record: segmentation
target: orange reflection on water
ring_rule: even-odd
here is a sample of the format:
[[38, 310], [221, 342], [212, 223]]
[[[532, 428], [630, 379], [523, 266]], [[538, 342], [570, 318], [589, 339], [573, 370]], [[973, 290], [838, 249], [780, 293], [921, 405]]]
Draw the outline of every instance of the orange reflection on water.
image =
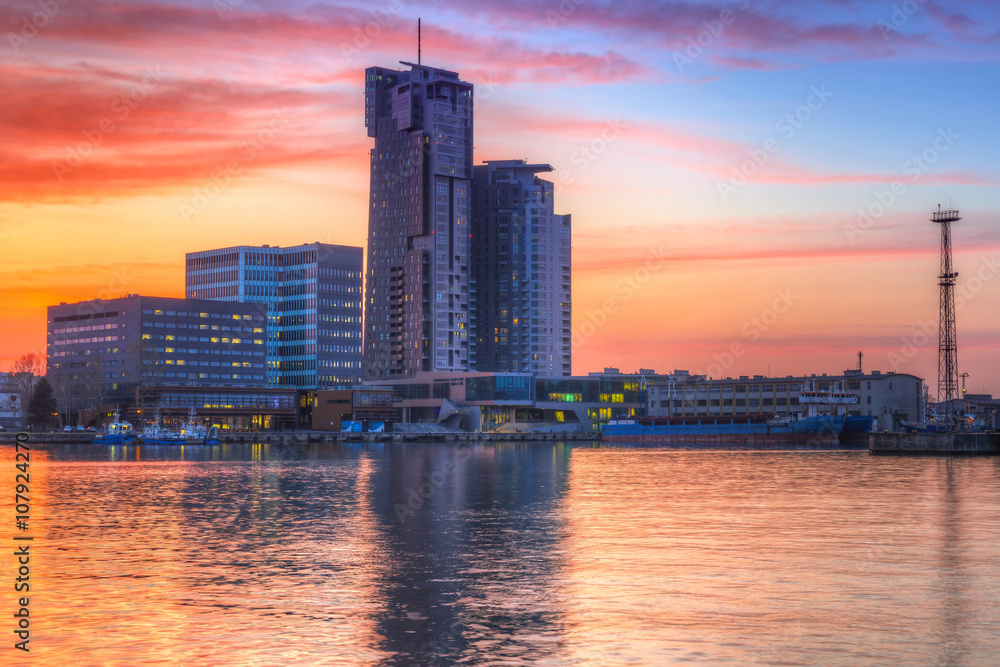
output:
[[367, 501], [373, 464], [369, 457], [328, 470], [323, 480], [344, 489], [338, 504], [325, 506], [313, 499], [324, 497], [301, 463], [266, 461], [215, 464], [189, 461], [135, 461], [138, 450], [114, 462], [59, 462], [41, 472], [59, 489], [59, 496], [46, 498], [46, 535], [35, 574], [39, 583], [32, 602], [37, 618], [37, 635], [32, 635], [32, 659], [114, 665], [169, 664], [232, 664], [257, 665], [292, 664], [310, 655], [309, 664], [373, 665], [382, 657], [372, 619], [380, 615], [379, 591], [373, 582], [383, 558], [378, 525]]
[[[943, 460], [872, 459], [865, 453], [684, 452], [636, 449], [574, 451], [566, 501], [568, 601], [567, 616], [570, 658], [600, 665], [725, 663], [738, 664], [805, 664], [827, 655], [827, 664], [919, 663], [935, 656], [950, 665], [955, 657], [953, 642], [967, 641], [970, 652], [996, 641], [968, 624], [979, 613], [997, 619], [992, 606], [999, 588], [991, 576], [999, 562], [982, 554], [981, 531], [998, 532], [988, 513], [997, 509], [997, 481], [975, 461], [959, 462], [967, 476], [980, 477], [975, 483], [955, 486], [951, 498], [927, 485], [946, 476]], [[963, 590], [953, 594], [965, 601], [961, 632], [956, 632], [928, 574], [940, 566], [942, 549], [958, 561], [950, 566], [969, 573], [957, 580], [945, 570], [940, 575]], [[949, 547], [957, 538], [943, 534], [941, 525], [981, 546], [956, 553]], [[897, 619], [920, 626], [920, 632], [906, 631]], [[947, 516], [960, 506], [964, 515]], [[993, 591], [987, 597], [975, 585]]]

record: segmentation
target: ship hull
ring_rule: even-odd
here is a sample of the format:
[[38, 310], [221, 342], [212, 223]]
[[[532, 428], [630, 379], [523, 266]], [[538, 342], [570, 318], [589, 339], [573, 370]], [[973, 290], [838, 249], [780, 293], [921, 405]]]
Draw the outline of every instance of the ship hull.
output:
[[868, 416], [848, 416], [845, 421], [840, 437], [840, 444], [845, 447], [868, 448], [868, 435], [871, 431], [873, 423], [873, 418]]
[[128, 435], [105, 435], [101, 436], [98, 436], [92, 439], [92, 444], [132, 444], [135, 440], [134, 436]]
[[840, 445], [840, 435], [845, 420], [844, 416], [823, 415], [783, 424], [775, 424], [759, 418], [713, 418], [665, 420], [605, 425], [601, 439], [608, 442], [636, 442], [652, 444], [703, 445], [761, 447], [831, 447]]
[[601, 441], [610, 442], [675, 445], [700, 445], [759, 448], [792, 447], [817, 448], [839, 446], [839, 434], [780, 433], [712, 434], [705, 433], [695, 434], [682, 434], [664, 433], [633, 435], [610, 434], [606, 432]]
[[141, 437], [140, 439], [143, 444], [152, 445], [182, 445], [187, 443], [186, 439], [182, 437]]

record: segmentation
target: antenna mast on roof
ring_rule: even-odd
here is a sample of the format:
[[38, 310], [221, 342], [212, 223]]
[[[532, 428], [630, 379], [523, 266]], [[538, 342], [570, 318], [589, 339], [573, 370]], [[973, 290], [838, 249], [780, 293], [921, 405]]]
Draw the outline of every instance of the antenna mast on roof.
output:
[[422, 64], [421, 63], [421, 20], [418, 16], [418, 65]]

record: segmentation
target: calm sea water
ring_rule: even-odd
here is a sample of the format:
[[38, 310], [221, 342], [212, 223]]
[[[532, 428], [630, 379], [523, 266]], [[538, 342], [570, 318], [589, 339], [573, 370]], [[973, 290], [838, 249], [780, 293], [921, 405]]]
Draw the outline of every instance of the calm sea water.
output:
[[[0, 649], [3, 664], [102, 665], [924, 665], [1000, 664], [1000, 459], [874, 458], [863, 452], [682, 451], [653, 448], [570, 446], [547, 444], [452, 445], [133, 447], [36, 446], [32, 456], [32, 566], [30, 662], [7, 646]], [[4, 446], [0, 490], [12, 497], [13, 448]], [[13, 579], [14, 560], [4, 556], [4, 579]], [[13, 611], [14, 594], [9, 591], [1, 601]]]

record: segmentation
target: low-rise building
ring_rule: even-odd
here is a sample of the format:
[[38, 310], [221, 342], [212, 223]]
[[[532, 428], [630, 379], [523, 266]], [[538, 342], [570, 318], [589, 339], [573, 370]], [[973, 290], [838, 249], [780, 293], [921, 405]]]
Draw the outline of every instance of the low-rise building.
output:
[[311, 409], [311, 429], [316, 430], [325, 430], [340, 431], [344, 422], [398, 422], [398, 412], [395, 402], [395, 393], [392, 388], [370, 387], [359, 387], [345, 390], [320, 390], [313, 393]]
[[21, 414], [20, 397], [12, 381], [12, 373], [0, 373], [0, 425], [6, 429], [12, 429], [23, 425], [23, 415]]
[[608, 368], [612, 372], [592, 374], [588, 376], [534, 376], [528, 373], [450, 372], [420, 373], [411, 378], [379, 381], [378, 385], [393, 388], [400, 421], [406, 423], [447, 423], [453, 427], [478, 431], [507, 430], [595, 431], [608, 420], [639, 416], [644, 406], [644, 386], [647, 381], [659, 379], [656, 375], [623, 374]]
[[971, 417], [972, 422], [977, 426], [982, 425], [992, 429], [1000, 429], [1000, 398], [995, 398], [990, 394], [975, 394], [967, 393], [963, 398], [943, 403], [939, 405], [938, 413], [941, 417], [951, 414]]
[[169, 427], [179, 426], [193, 411], [195, 418], [203, 423], [216, 426], [225, 431], [266, 431], [295, 429], [297, 424], [298, 392], [291, 388], [263, 387], [235, 387], [164, 386], [159, 385], [135, 390], [137, 394], [132, 408], [122, 414], [123, 418], [134, 423], [140, 428], [151, 422], [159, 414], [160, 423]]
[[897, 428], [901, 421], [918, 422], [924, 418], [924, 382], [921, 378], [907, 374], [856, 371], [851, 369], [838, 376], [823, 375], [768, 377], [759, 375], [714, 379], [677, 372], [664, 380], [649, 384], [646, 394], [646, 414], [651, 417], [725, 416], [779, 415], [800, 412], [798, 394], [808, 382], [818, 390], [827, 390], [837, 386], [860, 397], [858, 404], [848, 409], [848, 414], [877, 417], [879, 428]]

